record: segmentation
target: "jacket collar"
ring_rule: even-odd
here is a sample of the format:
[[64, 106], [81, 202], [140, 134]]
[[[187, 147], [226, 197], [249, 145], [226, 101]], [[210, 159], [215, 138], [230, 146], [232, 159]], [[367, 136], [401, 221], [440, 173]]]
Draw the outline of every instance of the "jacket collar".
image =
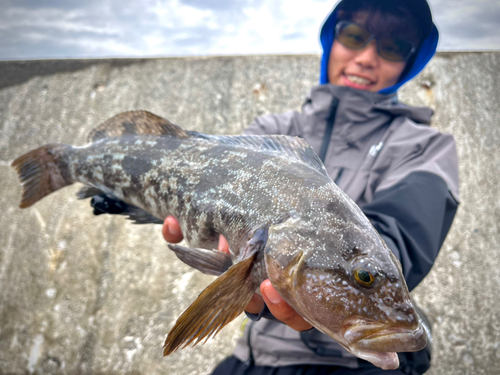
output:
[[425, 107], [412, 107], [399, 102], [396, 94], [387, 94], [377, 93], [329, 84], [314, 86], [302, 107], [303, 114], [310, 115], [327, 122], [333, 110], [332, 103], [336, 103], [336, 113], [332, 136], [333, 139], [337, 138], [352, 143], [364, 138], [377, 131], [382, 127], [389, 125], [395, 117], [404, 116], [418, 123], [429, 124], [433, 113], [432, 109]]

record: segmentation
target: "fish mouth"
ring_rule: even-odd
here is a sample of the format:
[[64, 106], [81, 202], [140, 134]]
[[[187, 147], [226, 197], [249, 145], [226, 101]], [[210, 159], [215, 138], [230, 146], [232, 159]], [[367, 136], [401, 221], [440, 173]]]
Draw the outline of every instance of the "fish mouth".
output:
[[399, 358], [396, 352], [386, 352], [384, 353], [366, 350], [359, 350], [354, 348], [350, 348], [349, 351], [357, 357], [363, 359], [384, 370], [396, 370], [399, 366]]
[[397, 352], [409, 352], [418, 351], [424, 348], [427, 343], [427, 335], [425, 329], [421, 324], [417, 324], [416, 327], [404, 327], [386, 324], [357, 317], [350, 317], [343, 322], [342, 327], [343, 337], [348, 348], [353, 354], [374, 364], [375, 365], [384, 369], [394, 369], [399, 367], [399, 362]]

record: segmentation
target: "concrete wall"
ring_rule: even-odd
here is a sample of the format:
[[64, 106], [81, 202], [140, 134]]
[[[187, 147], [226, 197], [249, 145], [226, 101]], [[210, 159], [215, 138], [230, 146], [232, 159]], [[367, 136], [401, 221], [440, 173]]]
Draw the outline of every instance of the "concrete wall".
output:
[[[17, 156], [44, 143], [59, 142], [83, 145], [90, 130], [105, 119], [124, 110], [146, 109], [191, 129], [209, 133], [237, 134], [257, 115], [297, 108], [310, 87], [317, 82], [319, 58], [315, 56], [252, 56], [237, 57], [113, 60], [87, 60], [0, 62], [0, 170], [2, 215], [0, 221], [0, 374], [207, 374], [217, 362], [229, 354], [239, 334], [240, 317], [207, 344], [183, 350], [164, 359], [161, 353], [162, 342], [174, 321], [212, 279], [189, 268], [176, 259], [162, 239], [159, 226], [136, 226], [120, 217], [93, 216], [88, 202], [76, 201], [77, 186], [66, 188], [25, 210], [18, 209], [20, 186], [10, 163]], [[500, 366], [500, 199], [498, 194], [500, 183], [500, 53], [486, 53], [440, 53], [417, 79], [402, 90], [400, 99], [412, 105], [429, 105], [436, 110], [433, 127], [455, 134], [460, 159], [461, 203], [455, 222], [431, 273], [413, 294], [434, 323], [435, 359], [429, 374], [497, 374]]]

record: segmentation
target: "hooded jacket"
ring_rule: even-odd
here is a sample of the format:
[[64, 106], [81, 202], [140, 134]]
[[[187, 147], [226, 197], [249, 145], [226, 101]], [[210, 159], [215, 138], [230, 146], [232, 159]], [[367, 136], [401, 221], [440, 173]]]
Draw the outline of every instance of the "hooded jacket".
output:
[[[422, 44], [412, 65], [396, 85], [376, 93], [328, 84], [326, 72], [336, 19], [336, 7], [326, 20], [320, 36], [324, 51], [321, 63], [320, 85], [313, 88], [299, 112], [294, 111], [258, 117], [243, 134], [282, 134], [302, 137], [311, 145], [323, 161], [330, 176], [361, 208], [401, 263], [409, 289], [415, 288], [431, 269], [452, 222], [459, 202], [457, 154], [453, 137], [430, 127], [432, 109], [411, 107], [399, 102], [396, 93], [400, 86], [420, 72], [436, 51], [438, 32], [431, 20], [429, 34]], [[316, 330], [302, 334], [275, 320], [259, 318], [270, 315], [266, 309], [257, 316], [249, 315], [254, 322], [246, 325], [244, 335], [239, 341], [234, 354], [241, 361], [252, 361], [258, 366], [283, 366], [303, 364], [337, 365], [352, 368], [372, 366], [349, 353], [332, 339]], [[415, 354], [400, 352], [400, 361], [406, 373], [423, 373], [428, 365], [428, 357], [424, 368], [419, 369]], [[424, 0], [413, 0], [418, 5], [428, 6]]]

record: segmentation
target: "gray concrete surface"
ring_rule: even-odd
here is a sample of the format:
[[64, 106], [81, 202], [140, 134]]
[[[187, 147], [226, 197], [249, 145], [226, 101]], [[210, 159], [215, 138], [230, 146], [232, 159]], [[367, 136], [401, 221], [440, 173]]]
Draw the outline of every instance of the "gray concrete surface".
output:
[[[161, 356], [161, 347], [166, 334], [178, 316], [212, 279], [182, 264], [168, 249], [157, 226], [136, 226], [120, 217], [93, 216], [88, 203], [76, 200], [77, 186], [69, 187], [50, 196], [29, 209], [19, 210], [20, 187], [10, 163], [17, 156], [44, 143], [61, 142], [82, 145], [91, 129], [105, 119], [124, 110], [146, 109], [191, 129], [211, 133], [238, 134], [256, 115], [299, 108], [302, 98], [317, 80], [319, 56], [251, 56], [247, 57], [183, 58], [168, 59], [0, 62], [0, 201], [3, 213], [0, 218], [0, 374], [207, 374], [219, 360], [229, 354], [239, 334], [240, 317], [207, 344], [183, 350], [167, 358]], [[498, 374], [500, 366], [500, 201], [498, 190], [500, 183], [500, 53], [485, 53], [440, 53], [423, 73], [401, 91], [401, 100], [414, 105], [429, 105], [436, 110], [433, 126], [455, 135], [460, 159], [461, 203], [455, 222], [431, 273], [413, 293], [434, 324], [434, 362], [429, 374]]]

